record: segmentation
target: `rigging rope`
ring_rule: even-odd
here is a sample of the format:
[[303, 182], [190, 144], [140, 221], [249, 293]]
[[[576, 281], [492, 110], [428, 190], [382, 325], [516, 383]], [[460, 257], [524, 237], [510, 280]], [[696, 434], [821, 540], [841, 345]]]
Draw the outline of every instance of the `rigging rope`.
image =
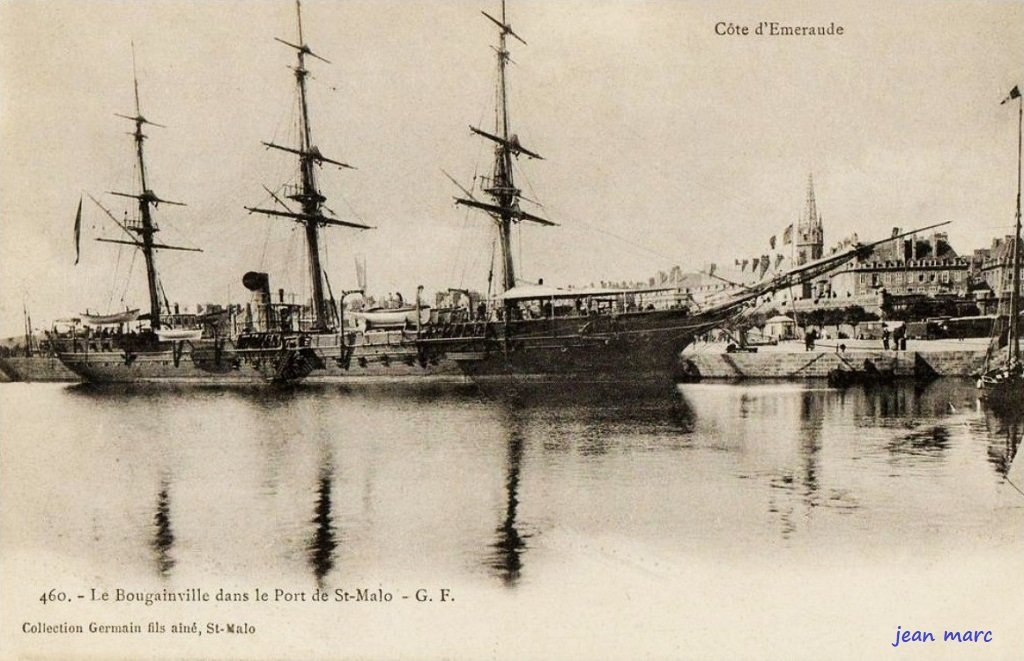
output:
[[[522, 272], [526, 272], [522, 256], [522, 222], [515, 225], [517, 232], [518, 254], [517, 261], [519, 265]], [[515, 286], [516, 282], [512, 282], [513, 286]]]
[[[467, 206], [463, 219], [463, 225], [460, 231], [456, 248], [456, 255], [452, 262], [450, 280], [456, 280], [455, 276], [464, 247], [470, 217], [473, 211]], [[477, 192], [477, 185], [480, 177], [479, 172], [482, 159], [485, 152], [486, 144], [482, 141], [477, 141], [476, 159], [474, 163], [473, 176], [470, 188], [471, 193]], [[458, 282], [461, 288], [464, 285], [466, 274], [470, 266], [474, 265], [479, 257], [478, 253], [472, 252], [472, 258], [462, 262], [462, 270]], [[483, 125], [483, 121], [492, 102], [489, 98], [485, 98], [481, 105], [478, 115], [477, 125]]]
[[489, 300], [493, 293], [493, 284], [494, 264], [496, 253], [497, 238], [492, 240], [491, 261], [490, 267], [487, 280], [487, 299]]
[[[675, 259], [620, 235], [579, 219], [556, 209], [550, 209], [556, 216], [566, 218], [572, 222], [568, 225], [573, 229], [578, 229], [573, 226], [583, 226], [600, 233], [612, 237], [644, 252], [672, 262], [678, 261]], [[514, 160], [515, 171], [525, 180], [533, 200], [527, 200], [541, 208], [548, 208], [539, 202], [540, 197], [536, 192], [532, 182], [526, 171], [519, 167], [518, 162]]]
[[117, 274], [119, 267], [123, 246], [119, 246], [117, 252], [117, 257], [115, 263], [114, 270], [111, 279], [110, 293], [108, 297], [108, 302], [106, 307], [106, 311], [109, 312], [117, 285]]
[[579, 227], [584, 227], [597, 232], [616, 239], [648, 254], [653, 255], [671, 262], [677, 261], [677, 259], [664, 254], [632, 240], [583, 220], [554, 208], [547, 207], [555, 216], [565, 218], [572, 222], [565, 226], [576, 230]]
[[[273, 219], [269, 216], [264, 219], [265, 229], [264, 240], [260, 256], [259, 264], [260, 270], [265, 270], [267, 248], [269, 244]], [[260, 204], [265, 204], [272, 200], [272, 196], [267, 196]]]
[[129, 267], [128, 272], [125, 279], [125, 286], [120, 298], [120, 302], [124, 304], [126, 294], [131, 281], [131, 275], [133, 271], [135, 261], [138, 254], [138, 250], [132, 250], [132, 258]]
[[169, 301], [163, 286], [162, 281], [158, 281], [157, 285], [160, 291], [167, 314], [172, 314], [172, 309]]

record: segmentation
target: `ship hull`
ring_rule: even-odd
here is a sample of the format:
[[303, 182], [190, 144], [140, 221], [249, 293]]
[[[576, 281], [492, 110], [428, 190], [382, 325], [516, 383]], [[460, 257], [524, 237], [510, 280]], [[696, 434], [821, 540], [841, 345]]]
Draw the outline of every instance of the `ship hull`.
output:
[[[527, 321], [467, 324], [439, 330], [450, 337], [426, 338], [423, 342], [430, 352], [440, 353], [453, 362], [471, 379], [482, 384], [503, 383], [641, 383], [674, 383], [681, 375], [680, 353], [700, 334], [720, 324], [724, 317], [687, 316], [682, 310], [662, 310], [629, 314], [544, 319]], [[458, 337], [468, 330], [470, 337]]]
[[200, 355], [187, 350], [180, 351], [173, 349], [131, 353], [118, 351], [60, 354], [61, 362], [83, 380], [92, 383], [159, 383], [205, 385], [244, 384], [271, 382], [275, 380], [276, 371], [268, 355], [266, 362], [242, 360], [225, 351], [222, 363], [210, 364], [200, 359]]
[[1002, 413], [1015, 413], [1019, 414], [1024, 407], [1024, 371], [1019, 365], [989, 370], [978, 379], [978, 397], [992, 410]]
[[679, 352], [673, 347], [602, 347], [598, 349], [587, 347], [550, 347], [505, 351], [496, 347], [490, 351], [452, 354], [454, 360], [466, 376], [479, 383], [519, 382], [524, 383], [585, 383], [674, 382], [678, 374], [677, 362]]
[[326, 357], [323, 368], [310, 374], [309, 380], [319, 382], [383, 383], [390, 382], [411, 382], [426, 381], [448, 383], [464, 383], [468, 380], [455, 362], [440, 354], [427, 352], [418, 344], [416, 331], [380, 330], [353, 334], [348, 337], [346, 350], [339, 355]]
[[279, 336], [271, 336], [270, 348], [260, 348], [259, 336], [235, 343], [210, 341], [164, 343], [149, 350], [130, 350], [111, 348], [103, 350], [65, 352], [58, 354], [63, 365], [83, 380], [93, 383], [154, 383], [206, 385], [289, 383], [306, 379], [315, 382], [373, 383], [430, 381], [435, 382], [464, 383], [468, 380], [455, 363], [438, 356], [424, 356], [415, 342], [415, 336], [398, 331], [350, 335], [343, 341], [339, 334], [309, 335], [306, 342], [288, 340], [288, 347], [278, 346]]
[[148, 351], [107, 350], [60, 353], [64, 366], [91, 383], [241, 384], [309, 380], [317, 382], [372, 383], [427, 381], [461, 383], [471, 380], [480, 384], [508, 382], [537, 383], [673, 383], [680, 377], [680, 353], [697, 335], [722, 323], [722, 316], [688, 316], [678, 309], [618, 315], [558, 318], [510, 322], [474, 322], [426, 327], [421, 332], [395, 331], [352, 333], [343, 338], [336, 334], [303, 336], [278, 347], [262, 347], [250, 342], [173, 342]]

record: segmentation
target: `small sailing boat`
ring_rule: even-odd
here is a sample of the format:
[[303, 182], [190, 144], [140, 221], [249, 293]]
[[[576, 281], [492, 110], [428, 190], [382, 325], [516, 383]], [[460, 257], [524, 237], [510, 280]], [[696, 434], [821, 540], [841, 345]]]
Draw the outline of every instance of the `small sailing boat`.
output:
[[1010, 295], [1007, 303], [1005, 352], [1001, 351], [1003, 334], [998, 316], [994, 331], [994, 337], [986, 359], [986, 367], [978, 379], [977, 386], [980, 398], [995, 408], [1019, 408], [1024, 402], [1024, 368], [1020, 356], [1020, 331], [1019, 327], [1021, 283], [1021, 161], [1022, 121], [1024, 114], [1019, 86], [1015, 86], [1003, 103], [1017, 98], [1018, 104], [1018, 164], [1015, 227], [1009, 260], [1004, 259], [1002, 285], [1005, 281], [1007, 260], [1011, 269], [1010, 278]]
[[520, 158], [541, 159], [539, 153], [526, 148], [512, 128], [507, 98], [507, 70], [510, 38], [526, 43], [511, 27], [502, 0], [500, 18], [481, 12], [498, 30], [497, 58], [498, 70], [496, 123], [493, 132], [470, 126], [472, 133], [494, 144], [494, 167], [482, 191], [488, 198], [479, 200], [471, 191], [459, 185], [464, 195], [455, 199], [456, 204], [478, 210], [495, 222], [500, 252], [501, 290], [490, 302], [490, 308], [472, 318], [434, 324], [419, 332], [418, 341], [426, 357], [442, 356], [456, 361], [465, 374], [477, 381], [523, 381], [614, 382], [671, 381], [678, 372], [680, 352], [697, 336], [734, 318], [748, 304], [773, 291], [810, 280], [833, 269], [875, 244], [859, 245], [847, 251], [818, 259], [739, 291], [722, 302], [700, 309], [659, 301], [657, 290], [576, 290], [521, 283], [517, 278], [512, 242], [512, 226], [525, 222], [552, 228], [556, 223], [521, 209], [522, 194], [515, 181], [514, 161]]

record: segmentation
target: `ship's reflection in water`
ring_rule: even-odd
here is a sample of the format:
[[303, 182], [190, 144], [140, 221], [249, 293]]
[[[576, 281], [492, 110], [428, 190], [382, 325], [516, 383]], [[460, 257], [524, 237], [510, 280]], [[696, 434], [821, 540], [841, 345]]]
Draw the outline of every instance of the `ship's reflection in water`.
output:
[[[1021, 421], [996, 419], [977, 407], [971, 383], [942, 379], [930, 385], [835, 390], [804, 383], [693, 384], [642, 393], [584, 388], [537, 388], [513, 394], [462, 387], [353, 388], [322, 384], [290, 389], [41, 389], [11, 405], [44, 420], [49, 409], [67, 411], [68, 429], [40, 426], [39, 439], [10, 445], [19, 464], [50, 467], [8, 506], [36, 524], [24, 530], [24, 543], [86, 557], [92, 573], [116, 578], [126, 565], [159, 581], [189, 582], [213, 576], [327, 589], [402, 580], [411, 585], [475, 581], [493, 587], [555, 586], [578, 563], [614, 572], [643, 569], [663, 556], [713, 562], [732, 556], [751, 558], [867, 547], [899, 556], [1005, 529], [1014, 509], [994, 507], [1008, 495], [1021, 433]], [[50, 438], [76, 437], [76, 443], [49, 443]]]
[[527, 548], [525, 538], [520, 533], [516, 525], [517, 509], [519, 501], [518, 493], [521, 465], [523, 457], [523, 440], [521, 434], [514, 432], [510, 434], [508, 449], [506, 489], [507, 497], [505, 515], [503, 521], [496, 531], [497, 538], [493, 545], [496, 552], [491, 565], [507, 585], [514, 585], [519, 578], [523, 563], [521, 556]]
[[318, 586], [322, 587], [324, 579], [334, 566], [335, 560], [334, 554], [338, 545], [335, 538], [335, 532], [332, 513], [332, 491], [333, 467], [331, 463], [327, 461], [321, 469], [318, 484], [314, 516], [312, 520], [314, 527], [313, 537], [309, 544], [309, 560], [316, 578]]
[[165, 576], [169, 574], [175, 563], [171, 550], [174, 544], [174, 535], [172, 531], [168, 480], [164, 479], [161, 483], [161, 487], [157, 499], [157, 509], [153, 519], [153, 525], [154, 531], [152, 545], [156, 555], [156, 562], [159, 573]]
[[598, 458], [616, 450], [623, 440], [645, 438], [647, 443], [661, 441], [683, 446], [685, 437], [692, 429], [692, 414], [682, 394], [662, 387], [634, 387], [626, 390], [603, 384], [569, 387], [564, 384], [533, 384], [529, 389], [521, 388], [506, 392], [492, 387], [483, 391], [484, 403], [493, 409], [506, 439], [503, 518], [496, 530], [487, 564], [507, 587], [515, 587], [523, 572], [530, 533], [523, 532], [524, 524], [519, 521], [520, 485], [526, 447], [533, 440], [542, 453]]
[[[772, 490], [769, 497], [768, 513], [778, 516], [780, 535], [787, 539], [798, 529], [798, 502], [809, 509], [820, 506], [818, 476], [821, 445], [821, 434], [820, 423], [824, 408], [817, 393], [804, 391], [799, 398], [801, 428], [803, 433], [797, 437], [799, 444], [796, 450], [796, 460], [779, 466], [768, 480]], [[742, 395], [745, 405], [742, 410], [747, 410], [750, 404], [751, 395]]]
[[[1024, 435], [1024, 411], [996, 413], [984, 408], [984, 428], [989, 437], [988, 452], [988, 460], [998, 473], [1008, 479], [1018, 479], [1018, 473], [1024, 472], [1021, 468], [1014, 470], [1022, 435]], [[1024, 484], [1015, 484], [1016, 487], [1024, 488]]]

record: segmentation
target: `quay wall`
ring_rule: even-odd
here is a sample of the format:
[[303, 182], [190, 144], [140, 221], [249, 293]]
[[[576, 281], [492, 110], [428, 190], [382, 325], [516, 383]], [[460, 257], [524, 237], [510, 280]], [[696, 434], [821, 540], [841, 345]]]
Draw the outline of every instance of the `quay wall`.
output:
[[841, 354], [831, 350], [813, 350], [800, 352], [787, 352], [769, 351], [753, 353], [697, 352], [683, 354], [683, 362], [689, 362], [703, 378], [721, 378], [726, 379], [761, 378], [797, 379], [826, 377], [829, 371], [844, 366], [860, 367], [868, 358], [880, 369], [892, 369], [897, 376], [906, 377], [933, 376], [975, 376], [983, 369], [985, 353], [971, 350], [931, 351], [899, 351], [849, 350]]
[[961, 351], [941, 351], [920, 354], [927, 365], [933, 369], [936, 374], [943, 376], [976, 376], [983, 371], [985, 364], [985, 352]]

